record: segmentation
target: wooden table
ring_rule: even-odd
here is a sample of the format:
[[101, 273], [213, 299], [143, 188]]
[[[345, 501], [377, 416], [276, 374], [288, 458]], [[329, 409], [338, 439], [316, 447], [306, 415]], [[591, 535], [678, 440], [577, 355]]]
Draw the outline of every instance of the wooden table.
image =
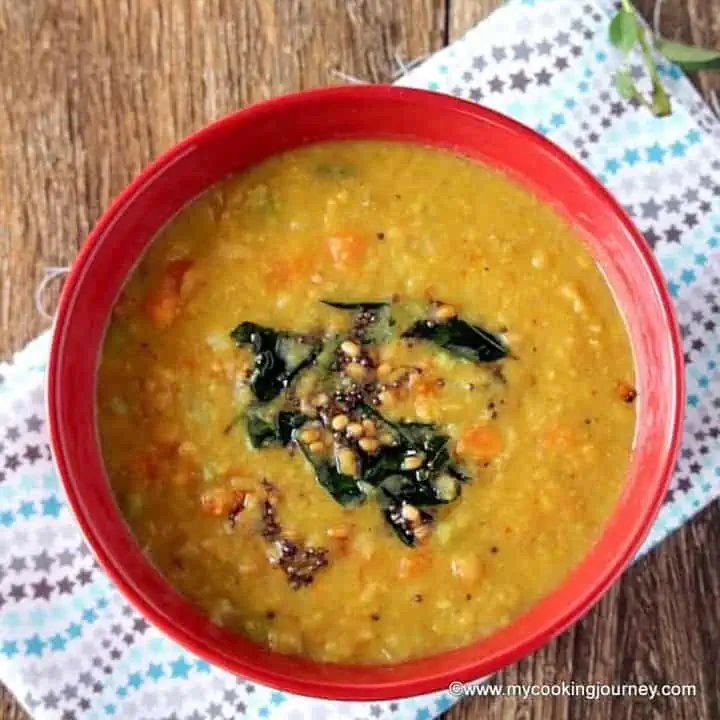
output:
[[[47, 326], [33, 308], [33, 290], [47, 265], [68, 265], [101, 211], [140, 168], [176, 140], [228, 111], [279, 93], [338, 82], [335, 70], [373, 81], [389, 81], [396, 66], [395, 53], [406, 61], [444, 47], [501, 2], [497, 0], [0, 0], [0, 358], [6, 357]], [[631, 700], [617, 698], [593, 702], [572, 698], [465, 700], [447, 715], [450, 720], [477, 718], [560, 718], [578, 720], [594, 718], [681, 718], [708, 720], [720, 718], [720, 602], [720, 509], [716, 504], [628, 571], [586, 618], [539, 652], [501, 673], [499, 683], [545, 683], [571, 679], [579, 683], [697, 683], [698, 695], [691, 699]], [[671, 37], [720, 47], [720, 0], [664, 0], [661, 29]], [[27, 716], [0, 684], [0, 720], [18, 720]], [[697, 78], [704, 94], [720, 86], [720, 73]], [[655, 0], [635, 3], [650, 18]]]

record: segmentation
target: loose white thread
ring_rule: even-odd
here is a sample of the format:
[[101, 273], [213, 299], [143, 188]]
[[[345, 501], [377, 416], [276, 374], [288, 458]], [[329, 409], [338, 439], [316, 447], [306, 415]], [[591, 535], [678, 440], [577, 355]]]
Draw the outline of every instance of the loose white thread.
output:
[[[394, 54], [395, 67], [392, 71], [391, 76], [392, 81], [397, 81], [409, 72], [427, 59], [429, 55], [423, 55], [408, 62], [405, 62], [397, 51]], [[355, 84], [366, 84], [370, 81], [349, 74], [339, 69], [330, 69], [329, 74], [334, 77], [348, 83]]]
[[394, 58], [396, 65], [396, 69], [393, 73], [393, 77], [399, 74], [401, 76], [407, 73], [407, 68], [397, 51], [394, 51]]
[[417, 57], [405, 63], [396, 51], [394, 58], [397, 66], [393, 73], [392, 78], [394, 81], [398, 80], [426, 60], [430, 56], [427, 54]]
[[709, 94], [709, 103], [711, 108], [718, 118], [720, 118], [720, 100], [717, 91], [713, 90]]
[[330, 69], [330, 75], [343, 81], [352, 84], [366, 84], [367, 81], [348, 74], [340, 70]]
[[69, 272], [69, 267], [50, 266], [46, 268], [44, 276], [36, 288], [34, 296], [34, 301], [36, 310], [45, 320], [52, 321], [54, 315], [47, 312], [43, 299], [44, 292], [48, 286], [52, 281], [65, 275]]

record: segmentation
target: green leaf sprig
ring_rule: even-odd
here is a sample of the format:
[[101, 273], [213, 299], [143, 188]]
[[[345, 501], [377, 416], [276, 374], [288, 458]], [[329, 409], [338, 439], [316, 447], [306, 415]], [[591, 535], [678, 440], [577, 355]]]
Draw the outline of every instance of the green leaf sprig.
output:
[[649, 109], [655, 116], [662, 117], [672, 114], [672, 106], [670, 98], [663, 85], [653, 53], [653, 48], [669, 60], [686, 70], [715, 69], [720, 68], [720, 51], [690, 45], [653, 36], [640, 20], [630, 0], [621, 0], [621, 7], [612, 19], [609, 28], [609, 41], [627, 56], [635, 48], [640, 49], [651, 83], [650, 97], [643, 94], [636, 85], [627, 62], [615, 77], [616, 88], [621, 96], [626, 99], [635, 99]]

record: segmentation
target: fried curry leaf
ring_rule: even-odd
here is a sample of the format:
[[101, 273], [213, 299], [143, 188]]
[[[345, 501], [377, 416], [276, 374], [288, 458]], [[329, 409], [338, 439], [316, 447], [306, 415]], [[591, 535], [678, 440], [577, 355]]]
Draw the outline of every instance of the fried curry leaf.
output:
[[386, 522], [394, 532], [399, 539], [407, 546], [412, 547], [415, 545], [416, 538], [414, 530], [404, 521], [400, 512], [400, 505], [392, 505], [383, 510], [383, 516]]
[[361, 339], [365, 342], [379, 344], [386, 342], [393, 338], [400, 337], [403, 330], [408, 328], [415, 322], [426, 316], [429, 308], [427, 303], [416, 301], [395, 301], [391, 302], [377, 301], [338, 302], [323, 300], [322, 303], [337, 309], [356, 313], [356, 324], [359, 319], [362, 327], [360, 334]]
[[267, 402], [275, 398], [287, 387], [301, 370], [312, 364], [322, 348], [320, 343], [306, 343], [303, 336], [284, 331], [279, 331], [247, 321], [237, 326], [229, 335], [238, 347], [249, 346], [255, 354], [254, 368], [250, 378], [250, 387], [259, 402]]
[[318, 482], [338, 503], [344, 506], [360, 504], [367, 498], [358, 485], [357, 480], [351, 476], [339, 472], [332, 460], [326, 457], [320, 457], [312, 453], [305, 443], [297, 441], [304, 455], [313, 468]]
[[448, 474], [460, 482], [465, 483], [469, 482], [470, 478], [464, 471], [452, 463], [450, 463], [446, 466], [445, 470]]
[[268, 417], [264, 408], [251, 408], [247, 413], [246, 417], [248, 437], [252, 446], [256, 449], [273, 445], [287, 446], [291, 442], [293, 431], [301, 427], [308, 419], [303, 413], [289, 411], [281, 411], [273, 416]]
[[421, 478], [417, 473], [411, 472], [391, 475], [385, 478], [379, 488], [380, 493], [390, 491], [395, 498], [418, 508], [447, 504], [448, 500], [439, 496], [434, 486], [428, 478]]
[[[467, 479], [461, 471], [451, 464], [449, 451], [447, 447], [449, 440], [447, 436], [439, 432], [433, 424], [413, 422], [397, 422], [387, 419], [372, 406], [365, 404], [362, 410], [395, 435], [396, 445], [385, 448], [364, 460], [362, 471], [362, 481], [387, 490], [387, 483], [391, 481], [391, 490], [400, 500], [419, 507], [446, 504], [452, 499], [445, 496], [436, 487], [435, 482], [439, 475], [446, 473], [454, 479], [463, 481]], [[401, 468], [407, 455], [422, 454], [426, 460], [419, 469], [409, 470]]]
[[259, 449], [278, 442], [277, 432], [273, 422], [266, 419], [256, 412], [251, 411], [246, 414], [246, 426], [249, 440], [253, 448]]
[[399, 443], [405, 446], [406, 450], [410, 448], [417, 450], [424, 450], [425, 445], [436, 432], [436, 427], [431, 423], [393, 421], [387, 418], [371, 405], [367, 403], [362, 403], [361, 407], [364, 413], [370, 416], [383, 425], [394, 434]]
[[318, 355], [315, 362], [315, 366], [321, 374], [326, 375], [330, 372], [330, 368], [337, 354], [339, 348], [342, 341], [342, 337], [338, 335], [333, 335], [325, 340], [322, 350]]
[[379, 345], [388, 342], [398, 335], [396, 328], [396, 323], [393, 315], [391, 306], [385, 306], [369, 312], [369, 321], [366, 326], [361, 332], [361, 336], [364, 342]]
[[496, 334], [456, 317], [443, 322], [419, 318], [426, 317], [429, 309], [427, 304], [409, 301], [392, 303], [368, 301], [345, 302], [322, 300], [323, 303], [333, 308], [360, 313], [370, 314], [372, 319], [366, 325], [364, 333], [366, 341], [376, 343], [387, 341], [394, 334], [400, 333], [403, 338], [414, 338], [430, 341], [457, 357], [479, 363], [494, 362], [508, 356], [509, 349], [501, 338]]
[[[280, 331], [245, 321], [232, 330], [231, 337], [238, 346], [250, 347], [256, 356], [249, 384], [258, 402], [245, 413], [249, 440], [254, 447], [286, 446], [295, 440], [312, 468], [318, 482], [339, 504], [346, 506], [362, 503], [369, 495], [376, 495], [388, 524], [404, 544], [411, 546], [427, 535], [427, 527], [434, 517], [423, 509], [452, 502], [460, 492], [460, 483], [469, 480], [463, 471], [452, 463], [448, 446], [449, 438], [432, 423], [396, 421], [386, 418], [371, 405], [361, 402], [352, 406], [392, 435], [393, 440], [371, 453], [359, 453], [357, 475], [345, 475], [325, 452], [313, 453], [308, 444], [301, 442], [298, 431], [308, 420], [308, 416], [288, 409], [286, 391], [299, 372], [311, 365], [329, 394], [328, 379], [337, 367], [338, 349], [344, 339], [340, 335], [329, 337], [322, 343], [288, 331]], [[427, 320], [428, 304], [417, 302], [339, 302], [324, 300], [324, 305], [353, 313], [352, 340], [363, 343], [380, 343], [400, 335], [429, 341], [457, 356], [477, 362], [493, 362], [506, 356], [509, 351], [500, 337], [457, 318], [440, 323]], [[422, 456], [417, 468], [408, 468], [408, 458]], [[407, 506], [412, 506], [416, 512], [407, 513]]]
[[449, 439], [446, 435], [439, 434], [434, 435], [426, 442], [424, 447], [425, 461], [424, 465], [416, 471], [416, 484], [431, 489], [433, 495], [437, 498], [438, 504], [448, 502], [435, 494], [435, 489], [431, 483], [434, 478], [447, 468], [450, 461], [450, 455], [447, 446]]
[[405, 449], [399, 445], [394, 447], [388, 447], [365, 458], [364, 459], [362, 471], [362, 480], [370, 485], [377, 486], [387, 477], [401, 472], [401, 466], [406, 454]]
[[340, 473], [336, 468], [333, 462], [326, 461], [314, 465], [317, 479], [320, 485], [339, 503], [344, 506], [358, 504], [365, 500], [365, 495], [359, 487], [356, 480], [353, 477]]
[[278, 415], [276, 425], [278, 439], [283, 446], [287, 446], [293, 438], [293, 434], [294, 430], [298, 429], [310, 419], [302, 413], [289, 411], [281, 411]]
[[378, 496], [378, 500], [383, 512], [383, 516], [386, 522], [400, 540], [409, 547], [413, 547], [417, 541], [416, 528], [420, 525], [426, 526], [433, 522], [433, 516], [423, 510], [419, 510], [419, 522], [411, 523], [402, 515], [402, 507], [405, 500], [396, 492], [393, 483], [394, 478], [390, 478], [380, 489]]
[[416, 322], [403, 333], [403, 337], [430, 341], [457, 357], [479, 363], [493, 362], [508, 356], [509, 349], [499, 336], [484, 329], [457, 318], [453, 318], [444, 322], [424, 321]]
[[433, 482], [442, 469], [424, 467], [418, 470], [402, 470], [402, 463], [406, 456], [405, 450], [399, 447], [385, 449], [369, 459], [371, 463], [363, 466], [362, 480], [366, 483], [382, 489], [390, 478], [394, 479], [401, 478], [403, 482], [396, 489], [397, 494], [403, 501], [419, 507], [440, 505], [448, 503], [451, 499], [441, 496]]
[[370, 311], [385, 307], [389, 307], [390, 304], [386, 302], [343, 302], [327, 300], [321, 300], [322, 303], [330, 307], [342, 310], [365, 311]]

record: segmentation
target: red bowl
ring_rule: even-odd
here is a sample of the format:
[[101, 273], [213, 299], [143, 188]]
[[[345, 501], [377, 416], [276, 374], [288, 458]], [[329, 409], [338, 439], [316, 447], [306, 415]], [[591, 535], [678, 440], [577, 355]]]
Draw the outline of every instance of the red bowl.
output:
[[[65, 284], [57, 313], [49, 367], [48, 407], [52, 449], [68, 498], [88, 541], [107, 573], [132, 604], [159, 628], [194, 653], [241, 676], [291, 692], [325, 698], [364, 700], [390, 699], [444, 689], [451, 680], [469, 681], [495, 672], [541, 646], [586, 613], [635, 555], [661, 504], [679, 446], [684, 397], [681, 343], [670, 300], [659, 270], [645, 242], [617, 202], [581, 166], [550, 142], [515, 121], [477, 105], [429, 92], [382, 86], [356, 86], [322, 89], [277, 98], [226, 116], [173, 147], [142, 172], [121, 194], [101, 218], [84, 245]], [[120, 515], [106, 477], [97, 437], [95, 391], [100, 349], [114, 302], [143, 251], [169, 219], [212, 184], [269, 156], [312, 142], [352, 138], [393, 139], [443, 147], [500, 169], [551, 203], [578, 228], [610, 285], [629, 329], [636, 364], [638, 421], [631, 461], [622, 495], [599, 540], [561, 585], [506, 627], [461, 649], [392, 666], [359, 666], [320, 663], [274, 653], [215, 625], [175, 590], [147, 560]]]

